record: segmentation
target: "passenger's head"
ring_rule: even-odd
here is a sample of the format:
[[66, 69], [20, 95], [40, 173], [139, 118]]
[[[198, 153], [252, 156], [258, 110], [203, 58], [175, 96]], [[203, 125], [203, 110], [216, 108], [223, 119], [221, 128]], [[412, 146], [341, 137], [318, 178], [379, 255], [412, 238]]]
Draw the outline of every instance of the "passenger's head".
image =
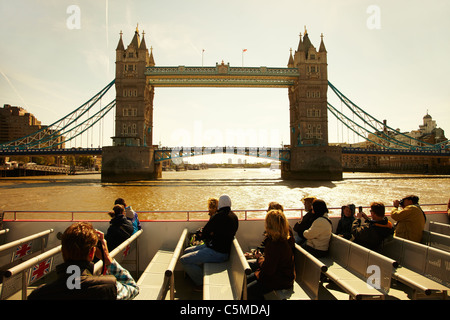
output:
[[419, 200], [419, 197], [414, 195], [410, 195], [405, 197], [400, 201], [400, 205], [403, 207], [405, 207], [409, 205], [413, 205], [418, 204]]
[[350, 204], [348, 205], [342, 206], [342, 210], [341, 215], [347, 217], [349, 217], [354, 216], [355, 212], [355, 206], [354, 204]]
[[302, 200], [303, 203], [306, 211], [310, 211], [312, 208], [312, 204], [313, 202], [316, 198], [312, 196], [307, 196], [309, 197], [304, 197]]
[[221, 208], [230, 207], [231, 209], [231, 200], [229, 196], [227, 195], [221, 195], [218, 202], [218, 209], [220, 210]]
[[270, 210], [267, 214], [265, 220], [265, 230], [267, 234], [272, 240], [276, 241], [289, 238], [289, 225], [287, 220], [282, 210]]
[[108, 213], [111, 217], [114, 217], [119, 215], [123, 215], [125, 213], [125, 209], [124, 206], [120, 204], [116, 204], [115, 206], [114, 204], [113, 210]]
[[124, 205], [122, 206], [126, 207], [126, 204], [124, 199], [122, 198], [117, 198], [114, 203], [115, 205], [117, 204]]
[[283, 206], [277, 202], [270, 202], [268, 206], [268, 210], [266, 211], [275, 210], [279, 210], [284, 211]]
[[326, 213], [328, 213], [328, 209], [325, 202], [323, 200], [315, 199], [312, 204], [312, 206], [314, 214], [319, 215], [317, 216], [322, 216]]
[[370, 206], [370, 212], [373, 220], [376, 220], [383, 219], [385, 215], [385, 207], [383, 203], [379, 202], [372, 202]]
[[208, 202], [208, 207], [209, 215], [213, 215], [218, 209], [218, 199], [214, 198], [209, 198], [207, 204]]
[[91, 261], [95, 252], [95, 248], [97, 244], [98, 240], [97, 234], [91, 223], [85, 222], [79, 222], [73, 224], [66, 229], [62, 236], [61, 241], [62, 247], [61, 249], [64, 261], [84, 261], [86, 260]]

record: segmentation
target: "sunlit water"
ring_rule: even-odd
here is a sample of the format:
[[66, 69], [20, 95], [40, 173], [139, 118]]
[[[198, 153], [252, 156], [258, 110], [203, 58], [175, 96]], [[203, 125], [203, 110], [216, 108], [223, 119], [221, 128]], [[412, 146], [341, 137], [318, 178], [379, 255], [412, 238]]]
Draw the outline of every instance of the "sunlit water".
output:
[[[101, 211], [105, 212], [111, 210], [115, 199], [121, 197], [137, 211], [186, 211], [205, 210], [208, 197], [218, 197], [222, 194], [227, 194], [232, 198], [232, 209], [266, 209], [269, 201], [277, 201], [287, 208], [303, 208], [302, 197], [310, 195], [323, 199], [330, 208], [338, 208], [345, 204], [353, 203], [357, 206], [367, 206], [373, 201], [381, 201], [390, 206], [394, 200], [409, 194], [419, 195], [421, 204], [446, 204], [450, 196], [450, 176], [431, 176], [404, 174], [362, 173], [344, 173], [344, 179], [340, 181], [323, 182], [307, 181], [285, 181], [281, 179], [280, 170], [262, 169], [216, 169], [163, 172], [163, 178], [156, 181], [142, 181], [123, 183], [102, 183], [99, 174], [67, 176], [56, 176], [5, 178], [0, 179], [1, 198], [0, 203], [0, 210], [7, 211]], [[146, 213], [142, 213], [141, 219], [154, 218]], [[428, 208], [429, 209], [445, 210], [443, 205]], [[159, 217], [170, 218], [174, 215], [166, 213]], [[264, 213], [255, 213], [258, 217]]]

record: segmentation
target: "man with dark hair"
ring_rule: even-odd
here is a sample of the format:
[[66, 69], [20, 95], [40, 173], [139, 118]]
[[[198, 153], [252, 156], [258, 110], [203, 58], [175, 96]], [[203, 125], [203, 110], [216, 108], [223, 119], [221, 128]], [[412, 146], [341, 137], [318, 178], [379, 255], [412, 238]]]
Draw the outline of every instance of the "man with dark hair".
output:
[[[69, 299], [94, 300], [123, 300], [132, 299], [139, 293], [139, 289], [135, 281], [126, 269], [122, 268], [118, 262], [111, 258], [102, 232], [95, 230], [91, 224], [86, 222], [79, 222], [72, 225], [67, 228], [62, 236], [61, 243], [61, 250], [64, 262], [56, 267], [57, 279], [50, 283], [42, 285], [34, 290], [28, 297], [28, 300], [65, 300]], [[94, 264], [92, 262], [95, 256], [101, 259], [101, 249], [103, 252], [103, 257], [107, 270], [108, 275], [98, 276], [93, 275]]]
[[[419, 196], [411, 195], [407, 196], [400, 201], [396, 200], [393, 202], [394, 208], [391, 213], [391, 218], [397, 222], [395, 231], [395, 235], [402, 238], [417, 242], [421, 241], [424, 228], [426, 220], [426, 217], [423, 211], [419, 205]], [[400, 205], [403, 209], [398, 209]]]
[[[371, 217], [370, 218], [360, 209], [352, 226], [352, 241], [369, 249], [377, 251], [379, 250], [383, 240], [393, 235], [394, 231], [393, 225], [385, 216], [385, 207], [383, 203], [379, 202], [372, 202], [370, 208]], [[365, 219], [364, 224], [361, 220], [361, 217]]]

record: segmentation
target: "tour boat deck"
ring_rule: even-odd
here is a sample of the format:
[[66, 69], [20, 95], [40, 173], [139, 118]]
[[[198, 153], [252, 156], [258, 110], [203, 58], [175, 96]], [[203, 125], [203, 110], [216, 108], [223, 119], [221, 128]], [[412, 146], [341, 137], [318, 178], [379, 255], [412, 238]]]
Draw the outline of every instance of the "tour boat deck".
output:
[[[143, 232], [138, 235], [133, 247], [134, 240], [128, 245], [131, 249], [129, 256], [120, 259], [121, 264], [131, 272], [136, 281], [140, 278], [158, 251], [163, 248], [170, 248], [173, 252], [179, 245], [179, 236], [185, 232], [194, 232], [206, 223], [206, 219], [193, 220], [189, 218], [185, 220], [149, 220], [141, 221]], [[13, 214], [14, 219], [6, 217], [3, 223], [3, 227], [9, 230], [6, 239], [8, 243], [48, 229], [52, 230], [46, 237], [46, 248], [44, 253], [52, 250], [60, 245], [58, 235], [77, 219], [59, 220], [45, 220], [19, 219]], [[264, 224], [264, 219], [249, 219], [246, 214], [240, 221], [236, 238], [241, 250], [245, 252], [257, 247], [261, 243]], [[204, 297], [202, 292], [195, 292], [191, 280], [186, 277], [180, 264], [176, 263], [173, 270], [173, 300], [202, 300]], [[382, 299], [387, 300], [436, 299], [442, 298], [438, 295], [425, 295], [417, 296], [412, 288], [393, 276], [389, 291]], [[349, 293], [337, 282], [329, 277], [324, 281], [320, 281], [318, 289], [318, 300], [349, 300]], [[448, 224], [447, 212], [442, 211], [427, 212], [427, 219], [426, 230], [429, 230], [430, 221]], [[90, 220], [96, 229], [106, 231], [109, 225], [109, 220]], [[28, 286], [27, 293], [41, 283], [51, 280], [52, 274], [51, 272], [46, 277]], [[20, 289], [7, 299], [11, 300], [19, 300], [23, 298]], [[332, 216], [331, 220], [335, 230], [340, 216]], [[289, 221], [292, 227], [299, 218], [290, 217]], [[116, 258], [126, 251], [127, 244], [124, 244]], [[165, 300], [171, 299], [170, 290], [165, 293]], [[55, 259], [51, 269], [62, 261]], [[447, 269], [446, 273], [447, 281], [450, 276]], [[426, 256], [419, 256], [422, 261]]]

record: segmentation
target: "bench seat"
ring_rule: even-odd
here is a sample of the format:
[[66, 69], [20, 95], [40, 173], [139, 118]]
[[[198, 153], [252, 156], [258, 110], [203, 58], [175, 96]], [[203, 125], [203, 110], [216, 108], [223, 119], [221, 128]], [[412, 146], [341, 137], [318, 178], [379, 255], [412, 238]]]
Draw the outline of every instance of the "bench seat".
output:
[[166, 288], [168, 284], [168, 280], [165, 276], [166, 271], [169, 264], [172, 259], [174, 251], [164, 250], [158, 250], [158, 251], [153, 258], [143, 273], [140, 277], [137, 283], [140, 289], [140, 294], [133, 300], [164, 300], [166, 292]]
[[354, 273], [348, 270], [348, 268], [338, 264], [330, 258], [323, 258], [319, 260], [321, 260], [328, 268], [325, 274], [328, 278], [338, 285], [341, 289], [348, 293], [349, 293], [350, 297], [357, 300], [368, 299], [384, 299], [385, 294], [373, 287], [367, 284], [367, 281], [361, 277], [358, 276]]
[[188, 230], [184, 229], [181, 234], [177, 244], [173, 250], [169, 249], [159, 249], [140, 277], [137, 283], [140, 289], [140, 294], [133, 300], [165, 300], [168, 290], [170, 290], [170, 299], [174, 300], [174, 270], [182, 251], [186, 244]]
[[407, 285], [413, 290], [413, 299], [417, 299], [422, 296], [440, 296], [445, 300], [450, 289], [450, 278], [447, 266], [450, 261], [450, 253], [445, 251], [441, 250], [408, 240], [397, 237], [384, 242], [382, 253], [398, 262], [400, 266], [393, 274], [394, 279]]
[[[355, 243], [333, 234], [330, 241], [329, 253], [327, 257], [319, 258], [328, 268], [324, 274], [338, 286], [343, 290], [348, 293], [350, 299], [385, 299], [389, 292], [393, 273], [398, 264], [395, 260], [386, 257]], [[373, 273], [372, 266], [377, 266], [380, 273], [379, 282], [377, 285], [370, 283], [372, 281], [371, 277]]]
[[208, 263], [204, 264], [204, 298], [207, 300], [239, 300], [241, 297], [235, 297], [233, 293], [232, 287], [230, 284], [230, 277], [229, 270], [231, 269], [229, 261], [221, 263]]
[[235, 238], [232, 243], [229, 260], [221, 263], [205, 263], [203, 267], [204, 276], [203, 279], [203, 300], [247, 300], [247, 277], [251, 272], [250, 267], [239, 244], [237, 239]]

